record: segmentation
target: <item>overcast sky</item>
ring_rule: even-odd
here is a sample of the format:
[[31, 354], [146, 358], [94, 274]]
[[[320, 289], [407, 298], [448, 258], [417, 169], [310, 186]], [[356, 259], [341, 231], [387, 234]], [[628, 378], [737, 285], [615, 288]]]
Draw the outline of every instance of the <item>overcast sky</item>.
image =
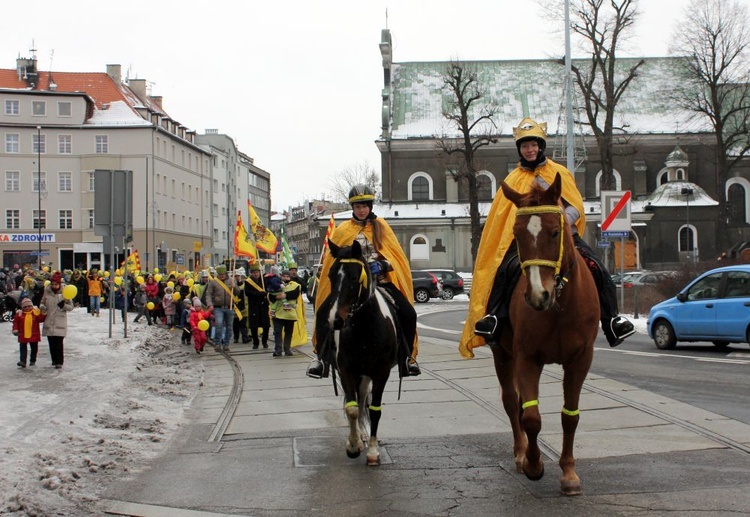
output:
[[[14, 68], [17, 56], [28, 56], [33, 40], [41, 70], [73, 72], [105, 72], [107, 64], [122, 64], [124, 74], [151, 82], [151, 94], [163, 96], [163, 106], [170, 116], [200, 133], [212, 127], [233, 137], [241, 150], [255, 159], [256, 165], [272, 174], [272, 208], [281, 210], [328, 191], [329, 177], [338, 171], [366, 162], [380, 172], [379, 154], [374, 143], [380, 133], [382, 67], [379, 49], [380, 31], [387, 26], [392, 30], [394, 61], [486, 60], [557, 57], [565, 53], [562, 36], [533, 0], [364, 0], [210, 1], [140, 1], [121, 2], [37, 0], [31, 4], [4, 1], [0, 51], [0, 68]], [[641, 17], [626, 55], [666, 56], [672, 27], [689, 0], [640, 0]]]

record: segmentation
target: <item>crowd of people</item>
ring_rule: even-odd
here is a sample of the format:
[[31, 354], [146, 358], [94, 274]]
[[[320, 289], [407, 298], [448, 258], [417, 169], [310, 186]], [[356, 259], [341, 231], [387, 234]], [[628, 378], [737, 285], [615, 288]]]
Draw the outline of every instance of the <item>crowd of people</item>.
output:
[[158, 268], [151, 272], [117, 270], [112, 278], [108, 271], [90, 270], [54, 271], [47, 267], [38, 270], [31, 267], [17, 267], [0, 270], [0, 299], [4, 320], [12, 322], [13, 333], [19, 341], [19, 368], [35, 367], [41, 335], [48, 337], [51, 362], [56, 369], [63, 366], [63, 341], [67, 331], [66, 313], [76, 308], [84, 308], [93, 317], [99, 317], [102, 307], [109, 307], [111, 300], [122, 321], [126, 320], [129, 310], [137, 313], [131, 322], [165, 326], [170, 331], [180, 331], [182, 345], [192, 345], [199, 355], [209, 343], [217, 351], [230, 352], [230, 342], [253, 343], [253, 349], [268, 348], [270, 329], [274, 329], [274, 356], [292, 355], [292, 338], [298, 336], [296, 344], [307, 343], [302, 295], [306, 289], [296, 273], [296, 264], [283, 271], [274, 265], [268, 274], [263, 274], [258, 263], [250, 265], [249, 277], [241, 266], [230, 273], [224, 264], [196, 272], [172, 272], [161, 275]]

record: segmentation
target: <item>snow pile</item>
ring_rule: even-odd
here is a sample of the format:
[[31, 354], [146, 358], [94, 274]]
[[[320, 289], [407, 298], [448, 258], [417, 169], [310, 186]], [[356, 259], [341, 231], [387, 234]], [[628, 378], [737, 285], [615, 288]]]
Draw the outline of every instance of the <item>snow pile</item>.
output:
[[105, 486], [145, 467], [150, 459], [162, 453], [184, 420], [184, 413], [201, 385], [204, 371], [200, 358], [191, 354], [192, 348], [180, 345], [177, 332], [171, 333], [161, 327], [129, 324], [127, 339], [123, 338], [123, 326], [118, 321], [109, 337], [107, 313], [95, 319], [83, 309], [75, 309], [69, 316], [68, 336], [65, 340], [65, 366], [58, 371], [51, 366], [46, 338], [41, 341], [36, 367], [17, 368], [18, 346], [9, 323], [0, 324], [0, 334], [3, 344], [0, 366], [0, 412], [3, 424], [0, 430], [0, 513], [24, 516], [59, 515], [97, 515], [95, 501]]

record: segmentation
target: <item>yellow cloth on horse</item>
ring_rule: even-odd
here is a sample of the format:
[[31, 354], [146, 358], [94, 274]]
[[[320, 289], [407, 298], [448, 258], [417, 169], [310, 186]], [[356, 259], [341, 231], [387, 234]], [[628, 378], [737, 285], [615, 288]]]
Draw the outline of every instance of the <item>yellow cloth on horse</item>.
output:
[[[487, 313], [487, 305], [497, 270], [513, 239], [513, 226], [517, 209], [515, 205], [507, 199], [501, 189], [498, 190], [488, 214], [481, 238], [474, 268], [469, 310], [459, 345], [460, 354], [466, 358], [474, 357], [472, 350], [485, 344], [484, 339], [474, 333], [475, 323]], [[563, 166], [547, 158], [546, 162], [532, 171], [519, 166], [503, 181], [517, 192], [526, 193], [531, 190], [537, 175], [548, 185], [552, 184], [558, 172], [562, 180], [562, 198], [577, 209], [580, 215], [576, 225], [579, 235], [583, 236], [586, 224], [582, 197], [576, 185], [574, 176]]]
[[[364, 225], [353, 218], [336, 227], [332, 240], [337, 246], [351, 246], [360, 232], [366, 236], [369, 242], [373, 242], [373, 224], [379, 224], [381, 228], [381, 235], [380, 248], [376, 251], [392, 265], [393, 269], [387, 277], [405, 297], [413, 304], [413, 287], [409, 262], [394, 232], [385, 220], [379, 218], [366, 220]], [[323, 260], [323, 267], [315, 297], [315, 305], [316, 313], [320, 306], [330, 293], [331, 287], [328, 273], [334, 261], [329, 249]], [[312, 340], [315, 342], [315, 335]]]

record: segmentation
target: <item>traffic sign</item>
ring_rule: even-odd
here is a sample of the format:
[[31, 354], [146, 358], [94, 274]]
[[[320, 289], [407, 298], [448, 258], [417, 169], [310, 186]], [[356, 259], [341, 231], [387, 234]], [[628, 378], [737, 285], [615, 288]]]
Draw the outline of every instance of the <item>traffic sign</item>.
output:
[[598, 241], [597, 243], [597, 247], [600, 248], [609, 248], [610, 246], [610, 242], [605, 240], [603, 241]]
[[46, 256], [50, 255], [50, 252], [48, 251], [43, 251], [41, 252], [33, 252], [29, 253], [29, 255], [34, 256]]
[[614, 231], [631, 231], [631, 191], [601, 191], [601, 214], [602, 218], [601, 229], [603, 232]]
[[622, 237], [624, 238], [629, 236], [631, 232], [627, 231], [603, 231], [602, 234], [603, 237]]

